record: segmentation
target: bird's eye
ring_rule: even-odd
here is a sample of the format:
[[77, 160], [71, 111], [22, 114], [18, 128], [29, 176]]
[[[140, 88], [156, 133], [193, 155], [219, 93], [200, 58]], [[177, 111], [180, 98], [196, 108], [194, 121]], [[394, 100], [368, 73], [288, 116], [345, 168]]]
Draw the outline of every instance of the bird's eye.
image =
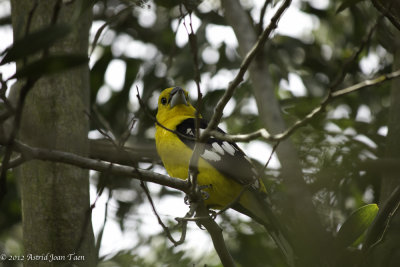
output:
[[167, 99], [164, 97], [162, 99], [161, 97], [161, 102], [164, 106], [167, 102]]

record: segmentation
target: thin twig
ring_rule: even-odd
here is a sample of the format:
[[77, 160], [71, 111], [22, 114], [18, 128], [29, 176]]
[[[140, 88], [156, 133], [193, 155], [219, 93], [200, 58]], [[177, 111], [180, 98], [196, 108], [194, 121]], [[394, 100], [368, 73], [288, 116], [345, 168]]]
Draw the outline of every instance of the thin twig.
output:
[[228, 87], [224, 94], [220, 99], [215, 109], [215, 112], [211, 119], [209, 124], [206, 130], [204, 130], [200, 139], [202, 142], [210, 136], [210, 132], [216, 128], [220, 121], [222, 117], [224, 108], [233, 95], [234, 92], [237, 87], [243, 80], [244, 75], [255, 56], [261, 51], [272, 32], [277, 27], [279, 19], [281, 18], [283, 14], [291, 4], [291, 0], [285, 0], [272, 18], [270, 24], [265, 29], [254, 46], [248, 53], [244, 59], [237, 74], [234, 79], [230, 82]]
[[[84, 221], [83, 226], [82, 224], [81, 234], [76, 246], [75, 251], [80, 251], [82, 245], [87, 235], [87, 230], [90, 225], [91, 221], [92, 213], [95, 207], [98, 200], [102, 194], [105, 187], [106, 186], [102, 186], [97, 194], [95, 199], [93, 203], [88, 207]], [[108, 177], [109, 173], [112, 168], [113, 164], [111, 163], [109, 166], [108, 170], [105, 172], [105, 176]], [[101, 241], [102, 240], [98, 241], [101, 242]], [[97, 257], [99, 256], [97, 255], [96, 255]]]
[[173, 246], [177, 246], [183, 243], [183, 241], [179, 243], [179, 242], [174, 239], [169, 229], [163, 222], [156, 209], [153, 201], [149, 191], [147, 187], [144, 182], [145, 181], [140, 181], [140, 185], [145, 193], [148, 199], [151, 206], [153, 212], [156, 217], [159, 224], [163, 229], [163, 230], [167, 236], [167, 238], [175, 245]]
[[378, 17], [373, 26], [369, 29], [368, 33], [363, 39], [360, 44], [352, 55], [352, 56], [347, 59], [345, 63], [341, 66], [338, 74], [329, 87], [330, 92], [331, 92], [335, 91], [338, 86], [342, 83], [344, 79], [346, 74], [351, 67], [357, 60], [359, 56], [364, 49], [370, 42], [372, 37], [376, 30], [379, 23], [382, 19], [384, 15], [382, 15]]
[[119, 139], [118, 145], [124, 149], [124, 146], [125, 144], [128, 140], [131, 135], [131, 133], [137, 121], [137, 118], [133, 117], [132, 117], [130, 121], [128, 122], [128, 126], [126, 130], [122, 133], [120, 138]]
[[198, 167], [198, 163], [200, 159], [200, 155], [204, 152], [205, 147], [205, 143], [196, 142], [189, 163], [189, 181], [191, 189], [190, 192], [189, 196], [191, 199], [191, 201], [203, 201], [202, 197], [201, 190], [198, 186], [197, 179], [197, 177], [199, 173]]
[[301, 120], [298, 121], [286, 130], [280, 134], [270, 135], [267, 130], [263, 128], [248, 134], [231, 135], [227, 134], [222, 134], [216, 131], [212, 131], [211, 135], [223, 140], [235, 142], [247, 142], [258, 138], [262, 138], [268, 141], [281, 141], [289, 137], [293, 132], [299, 128], [304, 126], [315, 117], [319, 114], [324, 111], [325, 107], [331, 102], [337, 98], [350, 93], [373, 86], [378, 85], [384, 82], [400, 77], [400, 69], [390, 73], [385, 74], [373, 79], [365, 80], [361, 82], [337, 91], [335, 91], [324, 99], [319, 106], [314, 109]]
[[[368, 80], [350, 87], [341, 90], [335, 91], [336, 87], [342, 82], [348, 69], [357, 59], [361, 52], [370, 41], [382, 16], [380, 16], [371, 28], [366, 36], [362, 41], [360, 45], [350, 58], [344, 64], [341, 68], [339, 73], [332, 83], [329, 87], [329, 93], [321, 103], [307, 115], [303, 119], [298, 121], [293, 125], [281, 134], [271, 135], [264, 128], [248, 134], [234, 135], [223, 135], [213, 130], [210, 135], [229, 141], [244, 141], [242, 142], [253, 140], [258, 138], [262, 138], [269, 141], [277, 141], [279, 142], [289, 137], [297, 129], [305, 125], [320, 113], [324, 111], [326, 106], [335, 98], [341, 95], [349, 93], [360, 89], [366, 87], [374, 85], [378, 81], [383, 78], [379, 78], [372, 80]], [[386, 74], [386, 80], [392, 79], [398, 74], [394, 73]]]
[[263, 174], [265, 170], [268, 166], [272, 158], [272, 157], [280, 143], [279, 139], [274, 145], [271, 152], [269, 157], [267, 161], [262, 170], [262, 172]]
[[0, 98], [3, 102], [6, 109], [6, 111], [0, 115], [0, 122], [4, 121], [5, 120], [12, 115], [15, 111], [14, 107], [8, 99], [6, 95], [8, 88], [7, 82], [3, 80], [3, 75], [4, 74], [0, 73]]
[[[187, 30], [191, 51], [193, 58], [193, 62], [195, 74], [195, 81], [197, 89], [197, 104], [195, 116], [196, 116], [195, 125], [196, 132], [195, 133], [197, 142], [199, 140], [200, 136], [200, 118], [202, 103], [202, 95], [200, 85], [201, 80], [200, 75], [199, 65], [198, 58], [198, 53], [197, 36], [195, 35], [192, 23], [192, 18], [191, 13], [189, 13], [190, 25], [190, 32]], [[185, 21], [184, 25], [186, 29]]]
[[175, 218], [179, 221], [190, 222], [201, 222], [203, 220], [209, 219], [209, 217], [208, 216], [204, 216], [200, 217], [198, 216], [195, 216], [191, 217], [187, 217], [179, 218]]
[[383, 241], [386, 234], [389, 228], [393, 216], [398, 210], [400, 203], [400, 186], [397, 186], [393, 191], [387, 200], [382, 206], [379, 211], [374, 221], [367, 234], [367, 237], [365, 242], [363, 248], [364, 253], [367, 253], [376, 246]]
[[391, 23], [399, 30], [400, 30], [400, 21], [398, 17], [397, 17], [392, 13], [390, 11], [394, 2], [398, 0], [392, 0], [386, 7], [383, 3], [382, 5], [382, 1], [376, 0], [372, 0], [373, 4], [377, 10], [379, 10], [384, 16], [388, 18]]
[[21, 88], [17, 106], [14, 120], [10, 134], [7, 141], [5, 143], [5, 150], [2, 163], [0, 175], [0, 203], [7, 192], [6, 176], [9, 167], [8, 164], [10, 160], [13, 149], [15, 139], [19, 130], [21, 121], [23, 107], [27, 95], [30, 90], [34, 85], [36, 83], [37, 79], [28, 78], [26, 82], [22, 88]]
[[343, 95], [351, 93], [359, 90], [365, 88], [380, 84], [381, 83], [400, 77], [400, 69], [393, 72], [379, 76], [379, 77], [361, 82], [346, 88], [336, 91], [332, 93], [332, 97], [335, 98], [339, 97]]
[[263, 29], [264, 19], [266, 11], [266, 10], [268, 6], [271, 2], [271, 0], [265, 0], [264, 4], [260, 11], [258, 27], [258, 35], [260, 35], [262, 33]]
[[138, 87], [136, 87], [137, 89], [137, 95], [136, 95], [139, 102], [139, 104], [143, 110], [144, 110], [146, 115], [156, 123], [156, 125], [157, 125], [164, 129], [181, 137], [192, 141], [196, 141], [196, 139], [192, 137], [185, 135], [177, 131], [170, 129], [159, 122], [158, 122], [157, 118], [152, 115], [148, 110], [145, 104], [141, 98], [139, 92]]
[[[104, 218], [102, 227], [97, 237], [96, 246], [96, 251], [97, 263], [99, 258], [100, 253], [100, 249], [104, 231], [107, 222], [108, 216], [108, 206], [110, 201], [112, 197], [112, 190], [110, 189], [109, 191], [108, 198], [105, 204]], [[94, 203], [95, 204], [100, 195], [101, 194], [98, 194]], [[103, 188], [104, 190], [104, 187]]]
[[[198, 99], [197, 100], [197, 107], [195, 115], [195, 136], [196, 142], [189, 163], [189, 171], [188, 175], [190, 183], [192, 190], [192, 194], [188, 196], [193, 201], [202, 201], [200, 192], [198, 187], [197, 178], [199, 172], [198, 167], [198, 163], [200, 159], [200, 155], [203, 153], [205, 146], [199, 142], [200, 140], [200, 120], [202, 95], [200, 85], [200, 75], [198, 59], [198, 52], [197, 39], [193, 28], [192, 21], [191, 12], [189, 12], [190, 32], [187, 26], [184, 18], [183, 20], [183, 24], [186, 30], [188, 37], [193, 60], [194, 69], [195, 73], [195, 81], [197, 88]], [[180, 7], [181, 16], [182, 14], [182, 4]]]
[[[32, 88], [36, 81], [36, 80], [28, 78], [23, 87], [21, 88], [15, 112], [15, 116], [8, 140], [5, 144], [5, 150], [2, 162], [0, 176], [0, 204], [7, 192], [6, 174], [9, 167], [8, 164], [11, 158], [13, 148], [14, 140], [17, 135], [19, 129], [22, 112], [23, 107], [27, 93]], [[32, 23], [32, 19], [38, 5], [38, 0], [33, 1], [33, 5], [28, 14], [27, 21], [25, 27], [24, 36], [28, 35]], [[23, 63], [25, 65], [28, 58], [24, 58]], [[5, 118], [9, 118], [6, 115]]]
[[27, 21], [24, 33], [25, 36], [29, 34], [30, 29], [32, 22], [33, 16], [38, 6], [38, 0], [34, 0], [33, 5], [28, 14]]
[[101, 116], [97, 111], [98, 110], [94, 108], [91, 110], [95, 113], [96, 117], [92, 116], [89, 112], [85, 110], [84, 112], [89, 119], [91, 121], [95, 124], [96, 128], [97, 131], [102, 135], [115, 146], [117, 146], [110, 134], [108, 133], [100, 127], [102, 126], [105, 128], [114, 135], [109, 129], [109, 125], [107, 123], [103, 123], [104, 121]]
[[113, 23], [124, 13], [130, 14], [130, 13], [135, 6], [137, 5], [133, 4], [129, 4], [118, 12], [118, 13], [108, 18], [108, 19], [96, 32], [94, 39], [92, 43], [92, 48], [89, 54], [89, 58], [92, 55], [96, 47], [100, 37], [105, 28]]

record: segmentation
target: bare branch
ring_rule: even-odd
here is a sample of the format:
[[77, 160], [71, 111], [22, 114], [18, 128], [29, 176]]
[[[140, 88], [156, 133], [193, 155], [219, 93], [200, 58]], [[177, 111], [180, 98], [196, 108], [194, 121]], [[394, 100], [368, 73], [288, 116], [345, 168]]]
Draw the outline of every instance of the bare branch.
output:
[[11, 16], [9, 15], [5, 16], [0, 18], [0, 26], [8, 25], [11, 24]]
[[[197, 107], [195, 115], [195, 139], [199, 142], [200, 136], [200, 129], [199, 131], [200, 120], [202, 95], [200, 85], [200, 73], [198, 59], [198, 53], [197, 38], [194, 32], [192, 22], [191, 12], [189, 12], [190, 28], [190, 32], [186, 24], [185, 18], [183, 18], [183, 24], [186, 30], [188, 37], [192, 56], [195, 75], [195, 80], [197, 88], [198, 97], [197, 102]], [[196, 142], [193, 151], [189, 164], [189, 171], [188, 175], [191, 188], [191, 193], [188, 197], [193, 201], [202, 201], [201, 199], [197, 199], [197, 196], [201, 196], [198, 191], [197, 182], [198, 168], [198, 164], [200, 157], [204, 150], [204, 145], [200, 143]], [[183, 17], [182, 4], [180, 7], [181, 16]]]
[[[15, 149], [23, 155], [27, 159], [31, 160], [35, 159], [54, 162], [64, 163], [87, 169], [95, 170], [101, 172], [109, 172], [115, 175], [130, 177], [134, 179], [155, 183], [179, 190], [185, 193], [188, 193], [188, 185], [187, 181], [152, 172], [147, 170], [140, 169], [128, 166], [116, 165], [106, 162], [87, 158], [72, 153], [54, 150], [32, 147], [15, 140]], [[4, 140], [0, 138], [0, 144], [4, 144]]]
[[220, 259], [223, 266], [226, 267], [230, 267], [235, 266], [233, 259], [229, 252], [227, 248], [222, 234], [222, 230], [209, 214], [207, 209], [202, 202], [197, 204], [196, 211], [196, 215], [201, 218], [200, 222], [206, 229], [209, 233], [212, 239], [213, 244]]
[[340, 69], [337, 76], [333, 81], [329, 87], [330, 92], [334, 91], [343, 81], [347, 72], [348, 72], [351, 67], [357, 60], [359, 56], [364, 49], [370, 42], [373, 35], [379, 23], [383, 17], [383, 15], [381, 15], [376, 21], [370, 29], [369, 28], [368, 34], [366, 34], [360, 44], [354, 52], [351, 57], [349, 57]]
[[14, 159], [11, 159], [8, 163], [8, 168], [14, 168], [26, 162], [26, 159], [25, 159], [21, 156], [20, 155]]
[[385, 17], [387, 17], [390, 22], [399, 30], [400, 30], [400, 22], [398, 17], [396, 17], [396, 10], [398, 13], [398, 7], [399, 5], [397, 1], [395, 0], [385, 1], [389, 3], [385, 5], [383, 1], [375, 0], [373, 0], [372, 2], [376, 9], [382, 13]]
[[141, 98], [139, 92], [138, 88], [136, 86], [137, 90], [137, 95], [136, 95], [139, 102], [139, 104], [144, 110], [146, 115], [154, 121], [156, 125], [157, 125], [164, 129], [181, 137], [190, 140], [195, 141], [196, 139], [189, 136], [187, 136], [179, 132], [168, 128], [160, 123], [148, 110], [145, 104]]
[[1, 167], [0, 178], [0, 203], [3, 198], [7, 192], [6, 174], [9, 167], [8, 166], [11, 156], [13, 149], [15, 137], [16, 137], [19, 130], [20, 125], [22, 116], [22, 112], [25, 100], [28, 93], [32, 87], [33, 87], [37, 80], [37, 78], [28, 78], [25, 84], [21, 88], [16, 109], [15, 113], [15, 117], [13, 123], [9, 136], [6, 142], [4, 143], [5, 147], [5, 151]]
[[97, 30], [93, 41], [92, 44], [92, 48], [89, 54], [89, 57], [91, 57], [97, 45], [99, 40], [102, 33], [106, 27], [111, 25], [119, 21], [117, 20], [121, 18], [121, 16], [129, 16], [134, 8], [136, 7], [136, 4], [130, 4], [128, 5], [122, 9], [117, 13], [108, 18], [106, 22]]
[[264, 19], [265, 13], [268, 5], [271, 4], [271, 0], [265, 0], [264, 4], [260, 11], [258, 27], [258, 32], [259, 36], [261, 34], [263, 29]]
[[152, 208], [152, 210], [157, 219], [158, 222], [163, 229], [166, 234], [168, 239], [175, 245], [173, 246], [177, 246], [183, 243], [184, 239], [181, 238], [179, 241], [175, 241], [169, 229], [163, 222], [156, 209], [153, 201], [149, 191], [147, 187], [144, 182], [144, 181], [140, 180], [140, 185], [145, 193], [147, 197]]
[[99, 159], [105, 161], [119, 164], [124, 165], [129, 165], [133, 162], [138, 162], [159, 163], [161, 162], [159, 157], [156, 151], [154, 144], [135, 144], [123, 147], [124, 153], [120, 153], [119, 149], [116, 149], [115, 146], [108, 141], [103, 139], [94, 139], [96, 140], [89, 139], [89, 145], [90, 149], [89, 154], [90, 158], [95, 159]]
[[346, 94], [354, 92], [358, 90], [366, 88], [375, 85], [400, 77], [400, 69], [393, 72], [386, 74], [380, 76], [374, 79], [366, 80], [364, 81], [354, 85], [337, 91], [333, 93], [332, 92], [332, 97], [335, 98], [339, 97]]
[[262, 170], [262, 172], [263, 174], [265, 170], [268, 166], [272, 158], [272, 157], [280, 143], [280, 141], [277, 141], [273, 147], [269, 157], [267, 161]]
[[400, 205], [400, 186], [397, 186], [393, 191], [390, 196], [386, 201], [381, 207], [373, 223], [368, 232], [366, 241], [363, 247], [363, 251], [365, 254], [369, 252], [376, 246], [383, 241], [386, 233], [390, 226], [390, 224], [395, 213], [397, 212]]
[[366, 80], [346, 88], [333, 92], [324, 99], [319, 106], [314, 109], [307, 115], [303, 119], [298, 121], [285, 131], [279, 134], [274, 135], [270, 135], [265, 128], [260, 129], [254, 132], [248, 134], [230, 135], [226, 134], [222, 134], [216, 131], [212, 131], [211, 134], [212, 135], [223, 140], [232, 141], [243, 142], [247, 142], [258, 138], [262, 138], [268, 141], [281, 141], [289, 137], [293, 132], [299, 128], [304, 126], [316, 116], [324, 111], [326, 106], [335, 99], [347, 94], [366, 88], [400, 77], [400, 68], [399, 70], [386, 74], [380, 76], [374, 79]]
[[[96, 244], [96, 252], [97, 262], [99, 257], [100, 251], [101, 243], [103, 236], [104, 230], [107, 222], [108, 216], [108, 206], [112, 196], [112, 190], [110, 190], [108, 196], [107, 202], [105, 203], [105, 207], [103, 224], [97, 237]], [[100, 194], [98, 194], [95, 201], [92, 205], [92, 206], [96, 204], [97, 201]]]
[[1, 114], [0, 115], [0, 122], [2, 122], [10, 117], [15, 111], [13, 106], [9, 100], [6, 95], [6, 93], [8, 89], [7, 82], [6, 83], [3, 79], [3, 75], [4, 74], [0, 73], [0, 98], [3, 102], [6, 109], [6, 111]]

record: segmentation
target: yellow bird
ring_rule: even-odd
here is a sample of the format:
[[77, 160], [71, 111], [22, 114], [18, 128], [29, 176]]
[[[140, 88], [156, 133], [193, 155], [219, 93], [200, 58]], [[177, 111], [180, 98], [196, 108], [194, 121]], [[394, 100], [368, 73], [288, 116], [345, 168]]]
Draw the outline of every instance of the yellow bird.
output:
[[[290, 253], [289, 244], [281, 233], [282, 228], [275, 219], [265, 198], [266, 194], [266, 189], [251, 161], [235, 143], [218, 139], [214, 137], [210, 137], [205, 144], [205, 149], [198, 162], [198, 174], [197, 178], [198, 184], [209, 195], [204, 201], [206, 206], [211, 209], [222, 209], [240, 196], [239, 200], [234, 204], [232, 208], [252, 218], [266, 227], [272, 237], [285, 254]], [[163, 127], [157, 124], [155, 136], [157, 150], [168, 173], [172, 177], [183, 179], [188, 179], [189, 164], [195, 144], [194, 138], [196, 129], [195, 125], [196, 117], [196, 109], [189, 103], [188, 92], [180, 87], [171, 87], [162, 91], [159, 97], [158, 104], [157, 120]], [[206, 129], [208, 122], [200, 117], [199, 130]], [[224, 133], [219, 127], [218, 132]], [[243, 192], [243, 187], [247, 188]]]

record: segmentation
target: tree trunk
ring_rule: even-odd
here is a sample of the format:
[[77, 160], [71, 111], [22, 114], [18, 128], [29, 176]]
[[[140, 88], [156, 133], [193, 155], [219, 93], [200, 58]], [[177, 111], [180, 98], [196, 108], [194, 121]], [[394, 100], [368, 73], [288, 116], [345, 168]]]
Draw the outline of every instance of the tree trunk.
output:
[[[25, 266], [51, 266], [64, 264], [68, 266], [72, 263], [78, 266], [95, 266], [94, 238], [91, 221], [88, 171], [75, 167], [58, 163], [43, 162], [35, 160], [22, 165], [16, 172], [20, 184], [22, 203], [23, 231], [23, 240], [25, 252]], [[33, 146], [67, 151], [86, 156], [88, 152], [88, 141], [87, 137], [89, 128], [88, 117], [83, 113], [89, 109], [89, 71], [88, 66], [84, 66], [39, 79], [27, 95], [22, 115], [19, 137], [23, 142]], [[49, 54], [85, 54], [88, 50], [88, 34], [91, 23], [91, 11], [89, 7], [76, 21], [85, 0], [65, 1], [57, 1], [12, 0], [12, 21], [14, 32], [14, 41], [24, 36], [30, 16], [31, 20], [29, 27], [30, 32], [49, 26], [56, 17], [58, 23], [73, 23], [74, 29], [67, 37], [59, 41], [49, 49]], [[21, 67], [18, 63], [17, 70]]]
[[[389, 222], [388, 227], [384, 233], [381, 242], [376, 246], [371, 255], [371, 259], [368, 263], [368, 266], [378, 266], [395, 267], [399, 265], [400, 259], [400, 248], [399, 244], [400, 236], [400, 214], [397, 205], [399, 204], [395, 202], [392, 207], [393, 215]], [[400, 79], [396, 79], [391, 82], [391, 102], [388, 125], [388, 133], [386, 141], [386, 149], [385, 158], [390, 159], [400, 159]], [[380, 198], [380, 206], [381, 208], [387, 203], [395, 189], [400, 186], [400, 173], [392, 170], [385, 172], [383, 169]], [[392, 52], [394, 55], [393, 70], [398, 70], [400, 67], [400, 33], [399, 31], [393, 35], [397, 37], [393, 41], [396, 50]]]
[[[389, 203], [391, 203], [392, 218], [386, 217], [389, 223], [387, 228], [382, 234], [382, 238], [373, 248], [366, 261], [365, 266], [379, 266], [394, 267], [399, 265], [400, 259], [400, 249], [399, 245], [400, 233], [400, 214], [397, 205], [394, 200], [392, 194], [396, 188], [400, 186], [400, 173], [393, 170], [388, 169], [388, 171], [382, 170], [382, 176], [380, 196], [380, 209]], [[389, 114], [388, 128], [388, 132], [386, 140], [386, 145], [385, 158], [390, 159], [400, 159], [400, 79], [396, 79], [391, 82], [391, 102]], [[400, 2], [391, 0], [374, 0], [372, 4], [391, 22], [394, 27], [388, 27], [387, 32], [391, 32], [391, 38], [392, 52], [394, 56], [393, 65], [392, 69], [397, 71], [400, 67]]]

